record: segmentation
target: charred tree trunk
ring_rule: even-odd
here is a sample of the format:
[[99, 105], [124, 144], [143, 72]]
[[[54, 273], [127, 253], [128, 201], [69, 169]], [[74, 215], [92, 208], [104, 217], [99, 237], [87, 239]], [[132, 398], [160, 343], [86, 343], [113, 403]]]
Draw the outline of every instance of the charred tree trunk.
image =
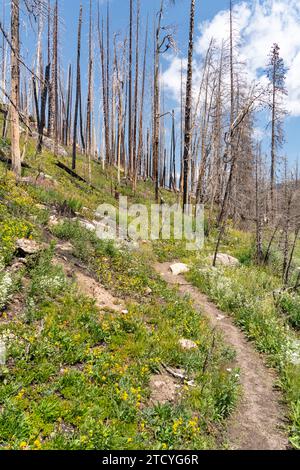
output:
[[19, 59], [20, 51], [19, 28], [20, 19], [19, 0], [11, 0], [11, 42], [12, 46], [11, 51], [11, 101], [12, 101], [10, 109], [11, 125], [11, 142], [12, 164], [12, 170], [17, 176], [21, 176], [21, 164], [20, 141], [19, 114], [19, 105], [20, 83], [20, 74]]
[[72, 169], [75, 170], [76, 168], [76, 159], [77, 137], [78, 115], [80, 103], [80, 98], [81, 78], [80, 67], [81, 45], [81, 39], [82, 17], [82, 4], [80, 10], [78, 26], [78, 31], [77, 54], [77, 70], [76, 89], [75, 110], [74, 117], [73, 140], [72, 164]]
[[190, 166], [191, 146], [192, 124], [191, 126], [192, 102], [192, 82], [193, 74], [192, 63], [193, 59], [194, 37], [195, 4], [195, 0], [191, 0], [190, 21], [189, 43], [188, 60], [187, 80], [186, 87], [186, 96], [185, 119], [185, 128], [184, 149], [183, 162], [184, 166], [183, 185], [183, 208], [184, 210], [189, 201], [189, 172]]

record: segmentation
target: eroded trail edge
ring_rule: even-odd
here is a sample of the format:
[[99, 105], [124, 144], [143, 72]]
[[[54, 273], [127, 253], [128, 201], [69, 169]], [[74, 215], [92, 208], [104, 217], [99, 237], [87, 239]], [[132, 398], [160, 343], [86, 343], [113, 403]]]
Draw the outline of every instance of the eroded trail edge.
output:
[[193, 301], [195, 308], [209, 319], [211, 326], [217, 328], [222, 331], [225, 341], [235, 349], [237, 365], [240, 370], [240, 378], [242, 390], [242, 397], [235, 412], [228, 422], [226, 439], [232, 450], [284, 450], [288, 448], [288, 436], [284, 429], [286, 424], [285, 413], [282, 396], [279, 390], [275, 388], [276, 380], [276, 372], [265, 366], [263, 358], [254, 348], [242, 332], [227, 315], [222, 312], [201, 293], [198, 289], [187, 283], [183, 276], [174, 276], [170, 271], [171, 262], [155, 265], [156, 271], [163, 277], [168, 284], [177, 285], [179, 290], [182, 295], [188, 294]]

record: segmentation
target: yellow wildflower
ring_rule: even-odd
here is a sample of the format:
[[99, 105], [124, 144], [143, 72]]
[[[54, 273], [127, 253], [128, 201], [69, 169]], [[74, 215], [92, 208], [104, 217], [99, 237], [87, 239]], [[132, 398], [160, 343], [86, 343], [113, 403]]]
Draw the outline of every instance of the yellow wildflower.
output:
[[34, 444], [35, 448], [40, 449], [41, 449], [42, 445], [39, 439], [38, 439], [34, 441]]

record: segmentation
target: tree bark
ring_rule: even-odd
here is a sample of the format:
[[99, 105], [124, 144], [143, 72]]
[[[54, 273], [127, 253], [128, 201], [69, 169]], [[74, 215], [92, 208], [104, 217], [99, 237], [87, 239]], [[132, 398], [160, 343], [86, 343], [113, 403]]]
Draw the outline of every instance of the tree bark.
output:
[[11, 0], [11, 41], [12, 45], [11, 54], [11, 97], [12, 103], [10, 107], [11, 127], [11, 141], [12, 163], [12, 169], [16, 176], [21, 176], [21, 164], [20, 141], [19, 114], [19, 104], [20, 82], [20, 75], [19, 58], [20, 52], [19, 29], [20, 16], [19, 4], [19, 0]]
[[194, 33], [195, 11], [195, 0], [191, 0], [190, 19], [189, 45], [188, 58], [187, 82], [186, 85], [186, 96], [185, 119], [185, 129], [184, 148], [183, 163], [184, 167], [183, 182], [183, 210], [185, 210], [187, 205], [189, 201], [189, 173], [190, 167], [191, 145], [192, 128], [191, 124], [192, 104], [192, 94], [193, 64]]

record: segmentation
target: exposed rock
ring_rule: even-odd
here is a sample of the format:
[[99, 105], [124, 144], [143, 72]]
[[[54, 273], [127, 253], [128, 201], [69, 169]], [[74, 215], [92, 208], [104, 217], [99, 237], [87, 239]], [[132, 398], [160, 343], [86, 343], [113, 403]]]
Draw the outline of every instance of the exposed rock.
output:
[[31, 185], [43, 187], [49, 189], [57, 187], [58, 184], [56, 180], [52, 177], [43, 173], [38, 174], [40, 175], [34, 176], [23, 177], [19, 179], [19, 182], [26, 185]]
[[125, 250], [130, 252], [138, 249], [139, 248], [139, 244], [135, 240], [125, 239], [127, 240], [119, 239], [118, 239], [115, 241], [115, 245], [117, 249], [121, 250]]
[[220, 314], [216, 317], [217, 321], [221, 321], [225, 319], [226, 317], [223, 315]]
[[179, 342], [180, 347], [185, 350], [190, 350], [197, 349], [198, 347], [196, 343], [191, 340], [185, 339], [180, 339]]
[[177, 275], [183, 274], [189, 272], [189, 267], [185, 264], [181, 263], [178, 263], [171, 265], [170, 268], [171, 271], [174, 276], [179, 276]]
[[89, 276], [80, 271], [76, 271], [75, 273], [78, 286], [80, 291], [84, 294], [94, 299], [96, 306], [101, 309], [108, 309], [117, 312], [122, 313], [122, 309], [124, 308], [123, 301], [115, 297], [101, 285]]
[[56, 246], [56, 251], [58, 251], [64, 253], [73, 253], [74, 249], [73, 245], [69, 242], [66, 242], [62, 243], [58, 243]]
[[48, 207], [46, 205], [42, 204], [36, 204], [35, 207], [40, 210], [48, 210]]
[[79, 222], [82, 227], [90, 231], [96, 231], [96, 226], [92, 223], [86, 220], [80, 220], [80, 222]]
[[151, 391], [150, 402], [152, 405], [163, 404], [170, 402], [174, 402], [175, 401], [179, 386], [174, 378], [170, 377], [167, 373], [162, 373], [157, 375], [153, 375], [150, 379], [150, 389]]
[[149, 287], [147, 287], [145, 291], [146, 296], [147, 295], [151, 295], [152, 293], [152, 289]]
[[59, 218], [55, 215], [51, 215], [48, 222], [48, 224], [51, 228], [51, 226], [54, 227], [60, 224], [63, 220]]
[[40, 244], [33, 240], [23, 239], [18, 239], [16, 243], [17, 250], [20, 255], [23, 256], [33, 255], [38, 253], [44, 249], [44, 245]]
[[[217, 260], [216, 264], [218, 265], [227, 266], [232, 266], [232, 267], [241, 265], [238, 259], [233, 257], [232, 256], [227, 254], [219, 253], [217, 256]], [[214, 258], [212, 255], [210, 258], [210, 259], [212, 263]]]
[[[55, 150], [54, 149], [54, 141], [48, 137], [44, 136], [43, 139], [43, 146], [47, 149], [51, 151]], [[58, 144], [57, 148], [57, 152], [58, 156], [68, 157], [68, 153], [65, 149], [65, 148]], [[34, 131], [35, 132], [32, 132], [33, 137], [37, 139], [38, 137], [38, 133]]]
[[16, 273], [23, 269], [25, 264], [23, 259], [21, 259], [12, 264], [13, 265], [9, 268], [9, 272], [12, 273]]

